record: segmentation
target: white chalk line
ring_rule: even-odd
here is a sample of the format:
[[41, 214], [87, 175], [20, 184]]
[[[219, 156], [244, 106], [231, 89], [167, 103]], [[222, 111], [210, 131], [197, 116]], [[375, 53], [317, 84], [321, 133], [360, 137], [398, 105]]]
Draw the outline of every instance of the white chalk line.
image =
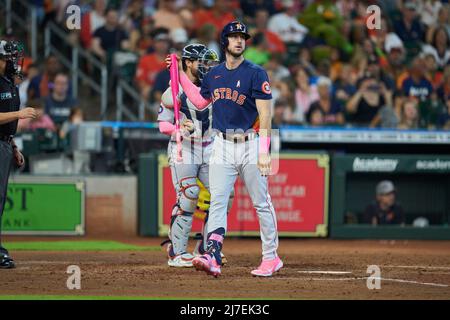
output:
[[[416, 281], [399, 279], [386, 278], [376, 277], [371, 277], [370, 279], [383, 281], [387, 281], [403, 283], [415, 284], [431, 286], [442, 287], [448, 287], [450, 286], [446, 284], [434, 283], [420, 282]], [[357, 278], [313, 278], [310, 280], [319, 281], [349, 281], [362, 280], [366, 280], [370, 278], [368, 277], [359, 277]]]
[[297, 271], [298, 273], [315, 274], [333, 274], [337, 275], [346, 274], [352, 274], [352, 272], [350, 271]]
[[381, 267], [388, 268], [400, 268], [419, 269], [429, 269], [446, 270], [450, 270], [450, 267], [448, 266], [421, 266], [417, 265], [415, 266], [391, 265], [390, 265], [381, 266]]

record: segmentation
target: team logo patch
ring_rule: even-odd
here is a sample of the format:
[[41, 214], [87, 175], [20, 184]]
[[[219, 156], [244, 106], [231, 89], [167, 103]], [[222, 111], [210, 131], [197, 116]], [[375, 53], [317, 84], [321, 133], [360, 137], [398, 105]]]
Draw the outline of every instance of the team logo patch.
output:
[[0, 93], [0, 99], [3, 100], [12, 99], [12, 95], [11, 92], [2, 92], [4, 93]]
[[267, 94], [271, 94], [271, 90], [270, 85], [266, 80], [262, 85], [262, 91]]

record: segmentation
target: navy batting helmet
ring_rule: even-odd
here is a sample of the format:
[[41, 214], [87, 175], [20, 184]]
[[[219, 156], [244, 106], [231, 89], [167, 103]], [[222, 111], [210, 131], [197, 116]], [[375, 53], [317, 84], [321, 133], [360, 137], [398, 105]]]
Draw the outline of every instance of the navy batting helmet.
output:
[[224, 50], [228, 45], [228, 36], [231, 34], [239, 33], [243, 34], [246, 40], [247, 40], [251, 37], [250, 34], [248, 34], [246, 25], [238, 21], [235, 21], [228, 23], [223, 29], [221, 33], [221, 45]]

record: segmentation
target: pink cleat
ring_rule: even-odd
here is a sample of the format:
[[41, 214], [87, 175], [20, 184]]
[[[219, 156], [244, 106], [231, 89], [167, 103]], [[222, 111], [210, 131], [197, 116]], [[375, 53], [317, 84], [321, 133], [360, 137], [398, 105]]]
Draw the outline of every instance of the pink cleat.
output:
[[274, 273], [278, 271], [283, 267], [283, 263], [281, 259], [277, 256], [277, 257], [271, 260], [263, 260], [259, 267], [251, 272], [251, 274], [255, 276], [268, 277], [272, 276], [273, 274]]
[[221, 273], [221, 266], [217, 264], [216, 259], [211, 257], [209, 254], [205, 254], [200, 256], [195, 257], [192, 261], [193, 266], [199, 271], [204, 271], [209, 275], [211, 275], [217, 278]]

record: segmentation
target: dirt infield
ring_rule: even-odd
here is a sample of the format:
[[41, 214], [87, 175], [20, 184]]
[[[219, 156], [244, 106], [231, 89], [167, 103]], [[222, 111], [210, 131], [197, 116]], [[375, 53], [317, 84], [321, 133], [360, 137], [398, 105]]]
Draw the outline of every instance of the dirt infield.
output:
[[[210, 298], [317, 299], [450, 299], [450, 242], [436, 241], [347, 241], [300, 239], [281, 239], [279, 253], [286, 266], [273, 278], [255, 278], [250, 275], [251, 269], [260, 263], [260, 241], [255, 239], [226, 239], [224, 250], [229, 262], [222, 270], [223, 275], [217, 279], [191, 269], [175, 269], [167, 267], [164, 251], [84, 252], [60, 252], [18, 251], [12, 253], [17, 262], [17, 268], [13, 270], [0, 270], [0, 295], [31, 295], [138, 296], [172, 298]], [[69, 265], [79, 265], [82, 273], [81, 290], [70, 290], [66, 288], [67, 275], [66, 270]], [[381, 270], [381, 290], [369, 290], [366, 285], [367, 265], [378, 265]], [[141, 245], [159, 245], [160, 239], [141, 238], [123, 241]], [[346, 272], [342, 273], [316, 273], [320, 272]]]

